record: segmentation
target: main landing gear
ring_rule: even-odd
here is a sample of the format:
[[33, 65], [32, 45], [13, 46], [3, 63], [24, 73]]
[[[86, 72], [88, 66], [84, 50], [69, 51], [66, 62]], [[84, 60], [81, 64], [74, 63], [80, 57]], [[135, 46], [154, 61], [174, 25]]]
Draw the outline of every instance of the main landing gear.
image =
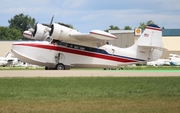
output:
[[61, 63], [57, 63], [59, 64], [56, 64], [55, 69], [56, 70], [65, 70], [65, 66]]
[[60, 63], [56, 64], [55, 68], [45, 67], [45, 70], [68, 70], [68, 68], [66, 68], [64, 64]]

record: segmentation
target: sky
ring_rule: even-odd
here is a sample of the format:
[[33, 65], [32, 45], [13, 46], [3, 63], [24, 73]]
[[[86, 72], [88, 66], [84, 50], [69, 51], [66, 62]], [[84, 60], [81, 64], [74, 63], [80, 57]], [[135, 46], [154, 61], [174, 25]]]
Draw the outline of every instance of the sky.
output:
[[156, 24], [167, 29], [180, 29], [180, 0], [1, 0], [0, 9], [0, 26], [9, 26], [8, 20], [21, 13], [22, 13], [36, 19], [37, 23], [49, 23], [53, 14], [54, 18], [53, 22], [61, 22], [66, 24], [70, 24], [80, 32], [87, 33], [94, 29], [104, 30], [109, 28], [110, 25], [117, 26], [122, 29], [126, 26], [132, 27], [132, 29], [136, 28], [143, 22], [148, 22], [146, 21], [151, 20]]

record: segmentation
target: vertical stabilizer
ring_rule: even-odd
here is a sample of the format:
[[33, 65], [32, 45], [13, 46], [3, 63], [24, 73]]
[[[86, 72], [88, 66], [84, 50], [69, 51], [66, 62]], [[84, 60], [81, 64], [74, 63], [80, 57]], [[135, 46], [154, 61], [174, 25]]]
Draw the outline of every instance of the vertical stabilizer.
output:
[[152, 24], [151, 24], [147, 26], [146, 27], [146, 28], [139, 38], [136, 42], [134, 46], [137, 50], [137, 57], [140, 58], [145, 59], [143, 60], [151, 61], [159, 59], [162, 55], [164, 46], [163, 47], [162, 38], [162, 31], [160, 27], [156, 25]]
[[161, 28], [156, 25], [152, 24], [151, 24], [147, 26], [146, 27], [146, 28], [139, 38], [136, 43], [138, 46], [150, 47], [155, 48], [163, 48], [162, 37], [162, 33]]

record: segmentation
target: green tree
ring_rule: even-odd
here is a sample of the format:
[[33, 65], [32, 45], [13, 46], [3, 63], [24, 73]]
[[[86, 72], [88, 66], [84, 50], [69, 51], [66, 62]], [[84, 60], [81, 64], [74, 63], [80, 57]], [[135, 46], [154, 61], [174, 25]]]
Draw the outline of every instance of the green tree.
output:
[[8, 19], [9, 24], [9, 28], [15, 28], [21, 31], [22, 34], [23, 32], [24, 31], [34, 26], [35, 24], [35, 19], [27, 15], [25, 15], [22, 13], [18, 15], [16, 15], [12, 18], [9, 20]]
[[125, 26], [123, 30], [131, 30], [133, 29], [129, 26]]
[[0, 40], [19, 40], [23, 38], [21, 31], [15, 28], [1, 27], [0, 28]]
[[152, 24], [156, 24], [151, 20], [147, 21], [145, 24], [144, 22], [140, 23], [140, 24], [139, 28], [144, 29], [145, 29], [147, 25]]
[[55, 22], [58, 24], [68, 27], [72, 29], [75, 29], [72, 24], [66, 24], [59, 22]]
[[164, 25], [163, 27], [162, 25], [162, 29], [165, 29]]
[[72, 26], [74, 25], [68, 24], [69, 27], [73, 29], [76, 29]]
[[108, 32], [110, 30], [119, 30], [121, 29], [117, 26], [110, 25], [109, 27], [110, 28], [103, 31]]

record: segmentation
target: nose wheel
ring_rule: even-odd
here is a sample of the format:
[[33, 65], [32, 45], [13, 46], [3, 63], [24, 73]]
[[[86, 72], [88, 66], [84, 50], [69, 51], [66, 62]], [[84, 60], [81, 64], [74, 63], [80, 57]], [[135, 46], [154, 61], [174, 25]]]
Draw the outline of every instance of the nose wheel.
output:
[[58, 70], [65, 70], [65, 66], [61, 63], [57, 63], [59, 64], [56, 64], [55, 69]]

